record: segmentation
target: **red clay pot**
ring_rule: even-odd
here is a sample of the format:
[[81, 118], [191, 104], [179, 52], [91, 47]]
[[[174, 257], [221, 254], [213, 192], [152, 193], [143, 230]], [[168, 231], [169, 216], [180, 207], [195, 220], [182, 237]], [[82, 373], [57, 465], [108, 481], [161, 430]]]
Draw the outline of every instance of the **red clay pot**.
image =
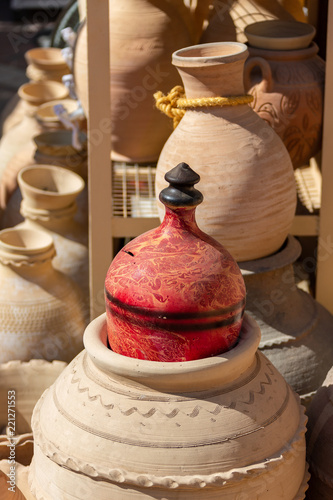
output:
[[126, 245], [113, 260], [106, 277], [105, 286], [108, 338], [111, 349], [117, 353], [136, 358], [154, 361], [187, 361], [220, 354], [231, 348], [237, 341], [241, 327], [245, 301], [245, 287], [243, 278], [236, 262], [223, 246], [200, 230], [195, 222], [195, 208], [202, 200], [202, 194], [193, 187], [201, 178], [187, 165], [182, 163], [164, 176], [171, 185], [160, 193], [160, 199], [166, 207], [165, 218], [159, 227], [140, 236]]

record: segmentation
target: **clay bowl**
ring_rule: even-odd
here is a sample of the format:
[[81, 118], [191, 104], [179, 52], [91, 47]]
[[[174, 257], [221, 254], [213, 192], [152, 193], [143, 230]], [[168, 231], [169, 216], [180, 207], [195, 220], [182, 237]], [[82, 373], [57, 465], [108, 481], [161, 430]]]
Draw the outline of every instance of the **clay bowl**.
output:
[[26, 83], [19, 87], [18, 92], [19, 97], [25, 101], [33, 105], [38, 106], [46, 102], [60, 99], [61, 100], [67, 98], [69, 94], [69, 92], [66, 86], [59, 82], [48, 80], [50, 81], [32, 82]]
[[274, 50], [293, 50], [302, 49], [308, 47], [315, 35], [316, 29], [310, 24], [294, 21], [270, 20], [257, 22], [244, 27], [244, 33], [251, 47], [253, 47]]
[[81, 176], [65, 168], [48, 165], [33, 165], [22, 169], [18, 175], [18, 183], [22, 193], [23, 198], [28, 201], [29, 207], [56, 210], [69, 206], [73, 203], [80, 192], [84, 189], [85, 183]]
[[41, 48], [37, 47], [29, 50], [25, 53], [25, 57], [27, 64], [32, 64], [44, 70], [55, 70], [68, 67], [66, 62], [63, 57], [60, 48], [51, 47]]
[[63, 127], [58, 117], [54, 111], [54, 105], [62, 104], [66, 110], [69, 114], [76, 110], [78, 106], [77, 100], [71, 99], [59, 99], [46, 102], [40, 105], [35, 112], [35, 116], [37, 120], [42, 126], [44, 128], [53, 128], [59, 126]]

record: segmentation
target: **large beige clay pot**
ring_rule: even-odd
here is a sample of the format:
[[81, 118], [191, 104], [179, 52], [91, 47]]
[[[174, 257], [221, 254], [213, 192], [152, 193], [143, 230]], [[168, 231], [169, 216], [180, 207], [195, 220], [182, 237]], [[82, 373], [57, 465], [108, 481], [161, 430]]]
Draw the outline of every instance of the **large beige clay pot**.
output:
[[311, 479], [309, 485], [309, 490], [306, 497], [309, 500], [331, 500], [333, 497], [333, 368], [331, 368], [328, 373], [322, 385], [318, 390], [314, 398], [308, 411], [309, 419], [307, 437], [307, 452], [311, 473]]
[[67, 500], [95, 498], [99, 500], [162, 499], [218, 499], [233, 500], [237, 498], [262, 500], [303, 499], [305, 494], [307, 477], [305, 458], [305, 417], [297, 397], [265, 356], [257, 351], [261, 333], [255, 321], [245, 315], [242, 331], [238, 345], [223, 355], [194, 361], [169, 363], [140, 360], [116, 354], [107, 347], [106, 315], [102, 314], [89, 325], [84, 334], [85, 348], [62, 373], [52, 387], [45, 392], [35, 407], [32, 422], [34, 437], [34, 455], [30, 471], [31, 490], [38, 500]]
[[11, 124], [7, 130], [4, 123], [4, 134], [1, 138], [0, 143], [0, 180], [8, 163], [19, 151], [25, 147], [34, 136], [42, 132], [42, 125], [36, 120], [35, 115], [38, 106], [48, 101], [54, 100], [65, 99], [68, 95], [68, 90], [64, 85], [58, 82], [49, 81], [47, 82], [37, 82], [25, 84], [19, 88], [18, 92], [22, 102], [22, 106], [14, 116], [12, 116], [12, 120], [17, 120], [15, 125]]
[[[165, 173], [182, 161], [187, 163], [202, 177], [200, 186], [205, 201], [197, 208], [197, 220], [200, 228], [225, 246], [237, 261], [251, 260], [272, 254], [280, 248], [287, 236], [295, 214], [296, 196], [294, 176], [290, 157], [280, 138], [246, 103], [235, 106], [189, 108], [163, 148], [157, 164], [156, 179], [156, 194], [166, 187]], [[174, 52], [172, 61], [182, 76], [187, 98], [239, 96], [244, 94], [243, 79], [243, 66], [248, 54], [246, 45], [235, 42], [225, 43], [221, 42], [190, 47]], [[159, 212], [162, 219], [163, 207], [159, 202]]]
[[274, 19], [289, 20], [297, 19], [299, 21], [306, 21], [300, 0], [212, 0], [212, 6], [206, 28], [203, 33], [201, 39], [201, 43], [207, 43], [225, 41], [237, 41], [245, 43], [247, 38], [244, 34], [244, 29], [251, 23]]
[[[33, 438], [31, 430], [31, 419], [33, 408], [45, 389], [49, 387], [54, 382], [66, 365], [64, 361], [54, 361], [50, 362], [38, 359], [26, 362], [14, 361], [0, 364], [0, 430], [2, 429], [0, 436], [0, 459], [9, 459], [10, 446], [11, 442], [15, 441], [15, 460], [24, 465], [28, 465], [31, 461], [33, 450]], [[9, 405], [8, 401], [15, 403], [10, 405], [12, 411], [9, 415], [14, 416], [14, 421], [8, 422], [8, 409]]]
[[52, 237], [56, 252], [52, 263], [53, 267], [71, 278], [80, 288], [83, 296], [87, 321], [89, 317], [89, 267], [88, 234], [87, 227], [74, 219], [77, 209], [76, 198], [83, 191], [85, 184], [82, 178], [73, 172], [58, 166], [44, 165], [32, 165], [21, 170], [18, 176], [18, 182], [22, 196], [21, 211], [24, 221], [15, 227], [34, 229], [45, 231]]
[[246, 304], [246, 310], [258, 323], [261, 329], [262, 336], [259, 348], [275, 366], [291, 386], [300, 395], [303, 406], [308, 406], [313, 396], [323, 382], [327, 373], [333, 362], [333, 316], [309, 294], [297, 287], [296, 282], [296, 276], [293, 265], [301, 254], [301, 245], [294, 237], [289, 236], [284, 246], [272, 256], [239, 264], [245, 281], [247, 293]]
[[[254, 96], [253, 109], [273, 128], [283, 141], [291, 157], [295, 169], [305, 165], [321, 150], [325, 72], [325, 63], [318, 55], [318, 47], [315, 43], [311, 43], [311, 37], [305, 38], [309, 34], [313, 36], [315, 31], [312, 27], [305, 23], [270, 21], [263, 23], [256, 23], [248, 27], [249, 50], [250, 56], [247, 61], [245, 67], [244, 79], [246, 91]], [[299, 33], [298, 36], [292, 36], [292, 32]]]
[[24, 54], [27, 64], [26, 75], [30, 81], [40, 81], [49, 80], [61, 82], [63, 76], [70, 73], [70, 70], [63, 56], [60, 48], [52, 47], [36, 47], [25, 52]]
[[53, 268], [52, 262], [55, 252], [52, 238], [48, 233], [32, 229], [23, 228], [21, 229], [8, 229], [0, 231], [0, 315], [1, 319], [0, 332], [0, 341], [1, 345], [0, 358], [1, 363], [13, 360], [27, 361], [34, 358], [43, 359], [50, 361], [55, 359], [68, 362], [82, 349], [82, 335], [86, 322], [85, 312], [82, 293], [75, 283], [67, 276]]
[[[166, 140], [172, 131], [172, 125], [165, 120], [154, 106], [153, 92], [161, 89], [166, 92], [179, 81], [179, 76], [171, 64], [171, 54], [177, 49], [195, 42], [190, 15], [182, 0], [161, 1], [149, 0], [110, 0], [110, 60], [111, 82], [111, 122], [108, 128], [112, 137], [112, 159], [139, 162], [155, 162]], [[87, 91], [87, 50], [86, 27], [84, 23], [79, 31], [74, 51], [74, 63], [73, 70], [76, 92], [88, 116]]]

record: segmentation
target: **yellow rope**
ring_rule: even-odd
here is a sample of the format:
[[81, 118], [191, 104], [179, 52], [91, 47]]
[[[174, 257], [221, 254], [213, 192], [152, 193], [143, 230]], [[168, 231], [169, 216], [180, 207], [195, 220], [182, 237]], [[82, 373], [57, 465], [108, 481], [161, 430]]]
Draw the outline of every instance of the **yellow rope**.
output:
[[225, 97], [212, 97], [206, 98], [186, 99], [184, 89], [180, 86], [176, 86], [170, 91], [168, 95], [164, 95], [161, 91], [156, 92], [154, 96], [157, 108], [168, 116], [173, 119], [173, 126], [176, 128], [188, 108], [221, 106], [234, 106], [243, 104], [247, 104], [253, 101], [253, 95], [248, 95]]

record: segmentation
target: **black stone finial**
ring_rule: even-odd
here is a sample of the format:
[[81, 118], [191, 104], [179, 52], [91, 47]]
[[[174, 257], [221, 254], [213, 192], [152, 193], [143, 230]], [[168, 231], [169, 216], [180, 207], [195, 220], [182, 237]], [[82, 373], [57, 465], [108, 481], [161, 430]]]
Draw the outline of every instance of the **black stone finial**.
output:
[[203, 196], [201, 192], [194, 188], [194, 185], [200, 181], [200, 176], [190, 168], [188, 164], [182, 162], [165, 174], [165, 180], [169, 181], [169, 186], [161, 191], [159, 198], [163, 204], [171, 208], [190, 207], [194, 207], [200, 204], [203, 200]]

